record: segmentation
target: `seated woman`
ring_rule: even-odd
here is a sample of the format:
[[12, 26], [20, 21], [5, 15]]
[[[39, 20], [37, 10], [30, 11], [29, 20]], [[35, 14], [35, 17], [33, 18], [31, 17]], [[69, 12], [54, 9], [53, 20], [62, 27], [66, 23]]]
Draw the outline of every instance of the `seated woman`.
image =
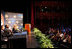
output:
[[18, 26], [15, 24], [13, 27], [12, 31], [14, 32], [12, 33], [18, 33], [19, 31]]

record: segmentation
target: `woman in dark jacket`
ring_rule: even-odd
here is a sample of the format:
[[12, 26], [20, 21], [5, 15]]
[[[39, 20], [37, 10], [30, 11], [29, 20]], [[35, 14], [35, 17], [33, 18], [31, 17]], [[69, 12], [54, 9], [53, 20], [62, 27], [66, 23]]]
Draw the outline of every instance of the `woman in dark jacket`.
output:
[[14, 25], [12, 30], [14, 34], [15, 33], [19, 33], [19, 30], [17, 25]]

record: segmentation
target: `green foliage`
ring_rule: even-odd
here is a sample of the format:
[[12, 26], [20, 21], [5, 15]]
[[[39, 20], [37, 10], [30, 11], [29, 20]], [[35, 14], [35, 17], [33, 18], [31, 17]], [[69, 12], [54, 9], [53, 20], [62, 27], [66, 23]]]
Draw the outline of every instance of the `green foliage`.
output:
[[25, 28], [21, 28], [24, 30], [25, 30]]
[[48, 39], [48, 36], [44, 36], [46, 35], [42, 33], [39, 29], [35, 28], [33, 30], [35, 34], [35, 36], [37, 40], [40, 45], [41, 48], [54, 48], [50, 39]]

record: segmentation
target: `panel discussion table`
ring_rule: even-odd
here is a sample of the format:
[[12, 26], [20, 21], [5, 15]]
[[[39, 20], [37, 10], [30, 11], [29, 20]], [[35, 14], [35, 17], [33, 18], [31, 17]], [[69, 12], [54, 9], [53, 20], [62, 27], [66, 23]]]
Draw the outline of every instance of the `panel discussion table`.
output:
[[36, 40], [33, 32], [32, 31], [31, 35], [28, 35], [26, 31], [25, 31], [21, 33], [16, 33], [12, 35], [14, 36], [11, 36], [8, 38], [9, 48], [38, 48], [39, 46], [38, 42]]
[[9, 48], [26, 48], [26, 40], [27, 32], [25, 30], [24, 32], [18, 33], [14, 33], [13, 36], [11, 36], [8, 38]]

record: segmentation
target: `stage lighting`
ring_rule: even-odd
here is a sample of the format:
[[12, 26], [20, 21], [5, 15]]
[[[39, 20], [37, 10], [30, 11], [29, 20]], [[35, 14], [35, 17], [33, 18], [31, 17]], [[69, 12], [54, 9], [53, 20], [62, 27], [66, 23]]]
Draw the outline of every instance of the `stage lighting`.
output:
[[16, 16], [13, 17], [16, 18]]
[[11, 21], [8, 21], [8, 23], [11, 23]]
[[8, 15], [5, 15], [6, 18], [8, 18]]

